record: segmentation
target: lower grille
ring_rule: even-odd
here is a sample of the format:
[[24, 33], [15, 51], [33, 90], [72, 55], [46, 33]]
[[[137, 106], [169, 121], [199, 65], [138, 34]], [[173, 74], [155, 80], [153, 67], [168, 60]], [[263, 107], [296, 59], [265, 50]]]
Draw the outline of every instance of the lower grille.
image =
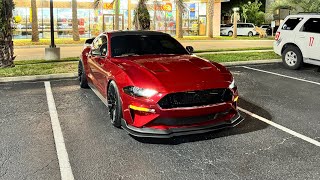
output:
[[152, 120], [152, 125], [159, 125], [176, 126], [190, 125], [207, 122], [211, 120], [215, 120], [215, 119], [223, 117], [228, 114], [232, 112], [232, 109], [231, 109], [226, 110], [226, 111], [213, 114], [204, 115], [202, 116], [192, 117], [174, 118], [158, 118], [153, 121]]
[[211, 90], [194, 91], [186, 92], [182, 92], [169, 94], [162, 98], [158, 103], [158, 104], [162, 109], [179, 108], [188, 107], [203, 106], [216, 104], [231, 101], [232, 99], [233, 94], [230, 89], [209, 89]]

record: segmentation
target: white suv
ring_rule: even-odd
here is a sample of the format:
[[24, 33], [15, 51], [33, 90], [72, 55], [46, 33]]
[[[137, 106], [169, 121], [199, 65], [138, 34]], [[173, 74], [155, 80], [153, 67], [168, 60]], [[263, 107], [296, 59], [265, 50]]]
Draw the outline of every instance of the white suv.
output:
[[[250, 37], [255, 35], [258, 33], [255, 31], [255, 27], [254, 24], [250, 23], [238, 23], [237, 26], [237, 35], [247, 36], [251, 36]], [[230, 36], [234, 35], [233, 34], [233, 24], [229, 24], [224, 27], [221, 27], [221, 35]]]
[[305, 63], [312, 64], [320, 66], [320, 14], [301, 14], [297, 15], [291, 15], [286, 18], [280, 26], [277, 32], [274, 44], [274, 52], [282, 56], [283, 62], [286, 67], [290, 69], [298, 69]]

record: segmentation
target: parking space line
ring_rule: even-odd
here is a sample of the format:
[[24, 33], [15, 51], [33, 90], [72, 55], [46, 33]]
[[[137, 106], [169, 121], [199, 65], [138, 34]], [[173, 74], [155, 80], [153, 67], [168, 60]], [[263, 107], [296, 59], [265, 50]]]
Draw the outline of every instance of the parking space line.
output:
[[68, 155], [65, 144], [61, 128], [55, 103], [54, 98], [52, 92], [51, 85], [49, 81], [46, 81], [45, 83], [44, 81], [46, 93], [49, 111], [50, 113], [51, 122], [53, 133], [56, 149], [59, 163], [61, 178], [63, 180], [74, 180], [74, 178], [69, 160]]
[[272, 72], [258, 69], [245, 66], [240, 66], [246, 69], [248, 69], [256, 71], [265, 73], [274, 75], [287, 78], [296, 80], [309, 83], [313, 84], [320, 85], [320, 83], [318, 82], [316, 82], [308, 80], [297, 78], [285, 75]]
[[266, 123], [285, 132], [290, 134], [301, 139], [317, 146], [320, 147], [320, 142], [317, 141], [313, 139], [301, 134], [287, 128], [283, 126], [273, 122], [269, 120], [251, 112], [240, 107], [238, 107], [239, 110], [247, 114], [256, 119]]

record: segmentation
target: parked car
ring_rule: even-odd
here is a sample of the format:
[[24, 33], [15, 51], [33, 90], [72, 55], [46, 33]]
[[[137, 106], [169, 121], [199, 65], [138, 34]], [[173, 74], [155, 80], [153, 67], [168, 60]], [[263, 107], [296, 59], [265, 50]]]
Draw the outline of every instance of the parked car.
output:
[[[254, 24], [250, 23], [238, 23], [237, 26], [237, 35], [244, 36], [255, 36], [257, 34], [255, 30], [254, 31], [255, 27]], [[229, 27], [221, 27], [221, 29], [220, 31], [222, 36], [233, 36], [233, 24], [230, 24]]]
[[283, 63], [287, 68], [292, 69], [298, 69], [305, 63], [309, 64], [320, 65], [320, 55], [319, 51], [320, 47], [320, 14], [301, 14], [297, 15], [291, 15], [286, 18], [280, 26], [276, 34], [274, 45], [274, 52], [282, 56]]
[[260, 28], [264, 30], [265, 31], [267, 35], [272, 35], [272, 28], [270, 24], [263, 24], [263, 26], [262, 24]]
[[116, 127], [121, 127], [134, 136], [153, 137], [168, 137], [206, 132], [223, 128], [235, 126], [243, 120], [237, 110], [238, 91], [231, 73], [222, 65], [192, 55], [193, 49], [190, 45], [185, 49], [180, 43], [169, 35], [161, 32], [145, 31], [116, 31], [103, 33], [94, 39], [87, 40], [79, 62], [79, 79], [81, 88], [90, 87], [108, 106], [107, 116], [111, 119], [111, 123]]

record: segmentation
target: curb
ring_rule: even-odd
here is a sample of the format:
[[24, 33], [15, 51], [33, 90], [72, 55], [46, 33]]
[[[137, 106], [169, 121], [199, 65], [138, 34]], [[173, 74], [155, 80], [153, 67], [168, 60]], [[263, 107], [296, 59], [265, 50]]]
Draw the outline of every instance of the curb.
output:
[[207, 52], [195, 53], [193, 54], [198, 55], [213, 54], [230, 54], [243, 53], [258, 52], [273, 52], [273, 50], [271, 49], [269, 50], [249, 50], [233, 51], [227, 51], [211, 52]]
[[[31, 45], [27, 46], [14, 46], [14, 49], [25, 49], [40, 48], [46, 48], [50, 46], [48, 45]], [[83, 47], [83, 44], [57, 44], [59, 45], [55, 45], [58, 47]]]
[[219, 63], [225, 66], [235, 66], [250, 65], [266, 64], [279, 63], [283, 61], [280, 59], [271, 59], [267, 60], [262, 60], [246, 61], [230, 62]]
[[26, 76], [8, 77], [6, 77], [0, 78], [0, 83], [15, 82], [22, 82], [43, 81], [49, 80], [62, 79], [75, 78], [77, 77], [77, 73], [64, 73], [60, 74], [56, 74], [44, 75]]
[[[8, 77], [4, 77], [0, 78], [0, 83], [17, 82], [25, 82], [42, 81], [60, 79], [64, 79], [75, 78], [77, 77], [77, 73], [65, 73], [61, 74], [56, 74], [44, 75], [26, 76]], [[265, 64], [280, 63], [281, 61], [281, 59], [272, 59], [268, 60], [263, 60], [247, 61], [231, 62], [219, 63], [225, 66], [235, 66], [250, 65]]]

